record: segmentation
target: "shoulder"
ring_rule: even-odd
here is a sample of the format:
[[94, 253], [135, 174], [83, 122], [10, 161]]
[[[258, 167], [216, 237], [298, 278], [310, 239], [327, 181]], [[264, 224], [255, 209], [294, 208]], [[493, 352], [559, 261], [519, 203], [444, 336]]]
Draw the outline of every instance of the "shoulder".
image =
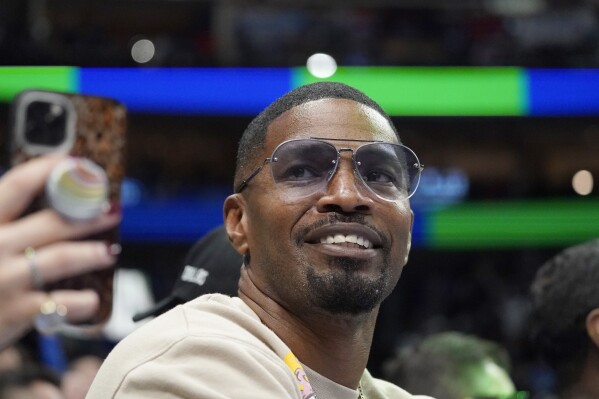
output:
[[361, 383], [365, 396], [370, 399], [434, 399], [427, 396], [417, 395], [413, 395], [396, 385], [384, 380], [372, 377], [366, 369], [363, 376], [362, 375]]
[[[223, 397], [240, 397], [250, 387], [255, 387], [257, 397], [261, 394], [260, 389], [275, 390], [282, 397], [300, 397], [292, 375], [279, 354], [282, 343], [275, 334], [264, 326], [259, 319], [240, 299], [217, 295], [207, 295], [173, 309], [136, 330], [119, 343], [106, 359], [92, 385], [88, 398], [164, 397], [165, 391], [176, 398], [211, 397], [210, 392], [220, 392]], [[222, 382], [226, 375], [228, 383]], [[237, 393], [241, 386], [244, 390]]]

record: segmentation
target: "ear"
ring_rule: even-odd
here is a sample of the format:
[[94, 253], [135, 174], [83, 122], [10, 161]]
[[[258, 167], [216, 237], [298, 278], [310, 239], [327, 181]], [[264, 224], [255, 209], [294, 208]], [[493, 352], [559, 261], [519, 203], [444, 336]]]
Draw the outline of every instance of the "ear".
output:
[[230, 240], [234, 248], [242, 255], [249, 254], [249, 246], [247, 240], [247, 216], [245, 211], [246, 205], [243, 197], [239, 194], [233, 194], [226, 198], [223, 209], [224, 215], [224, 223]]
[[587, 333], [592, 341], [593, 341], [596, 347], [599, 348], [599, 308], [595, 308], [589, 312], [586, 318], [586, 325]]

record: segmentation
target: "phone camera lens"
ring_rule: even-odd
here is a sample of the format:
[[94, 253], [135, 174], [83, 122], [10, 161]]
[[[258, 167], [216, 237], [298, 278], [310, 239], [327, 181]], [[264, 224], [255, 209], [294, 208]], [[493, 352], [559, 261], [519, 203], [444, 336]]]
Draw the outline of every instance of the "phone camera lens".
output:
[[34, 101], [29, 104], [26, 111], [25, 126], [25, 137], [28, 142], [39, 145], [48, 146], [56, 146], [60, 144], [65, 140], [67, 121], [67, 113], [65, 108], [60, 105], [48, 102]]

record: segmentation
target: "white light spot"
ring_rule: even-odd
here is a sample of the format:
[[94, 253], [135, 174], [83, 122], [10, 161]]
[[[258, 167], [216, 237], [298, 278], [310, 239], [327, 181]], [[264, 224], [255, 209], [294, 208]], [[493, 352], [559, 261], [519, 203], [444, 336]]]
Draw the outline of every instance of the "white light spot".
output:
[[136, 41], [133, 45], [131, 49], [131, 55], [134, 61], [141, 64], [149, 62], [153, 58], [155, 54], [155, 47], [151, 40], [145, 39], [141, 39]]
[[585, 196], [589, 194], [593, 191], [593, 187], [594, 183], [593, 176], [589, 171], [585, 170], [579, 170], [573, 177], [572, 182], [572, 186], [574, 190], [577, 194]]
[[337, 68], [337, 64], [334, 58], [328, 54], [320, 53], [316, 53], [309, 57], [307, 61], [307, 68], [310, 73], [314, 76], [318, 78], [327, 78], [332, 76], [336, 72]]

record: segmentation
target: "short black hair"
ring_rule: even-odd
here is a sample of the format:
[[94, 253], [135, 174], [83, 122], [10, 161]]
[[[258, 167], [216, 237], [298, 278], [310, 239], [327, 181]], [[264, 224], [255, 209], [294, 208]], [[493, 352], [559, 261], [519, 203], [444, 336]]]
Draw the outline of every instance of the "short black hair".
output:
[[586, 317], [594, 309], [599, 307], [599, 240], [592, 240], [566, 249], [547, 261], [537, 272], [530, 289], [532, 305], [530, 323], [532, 338], [542, 357], [556, 371], [559, 385], [563, 390], [578, 379], [588, 352], [593, 346], [586, 330]]
[[290, 91], [279, 98], [272, 103], [253, 119], [243, 133], [238, 146], [234, 187], [237, 187], [242, 179], [246, 178], [253, 160], [264, 147], [267, 129], [276, 118], [285, 112], [299, 105], [309, 102], [327, 98], [345, 99], [352, 100], [367, 106], [379, 112], [388, 122], [399, 139], [399, 135], [389, 115], [384, 111], [380, 105], [361, 91], [343, 83], [323, 81], [301, 86]]

